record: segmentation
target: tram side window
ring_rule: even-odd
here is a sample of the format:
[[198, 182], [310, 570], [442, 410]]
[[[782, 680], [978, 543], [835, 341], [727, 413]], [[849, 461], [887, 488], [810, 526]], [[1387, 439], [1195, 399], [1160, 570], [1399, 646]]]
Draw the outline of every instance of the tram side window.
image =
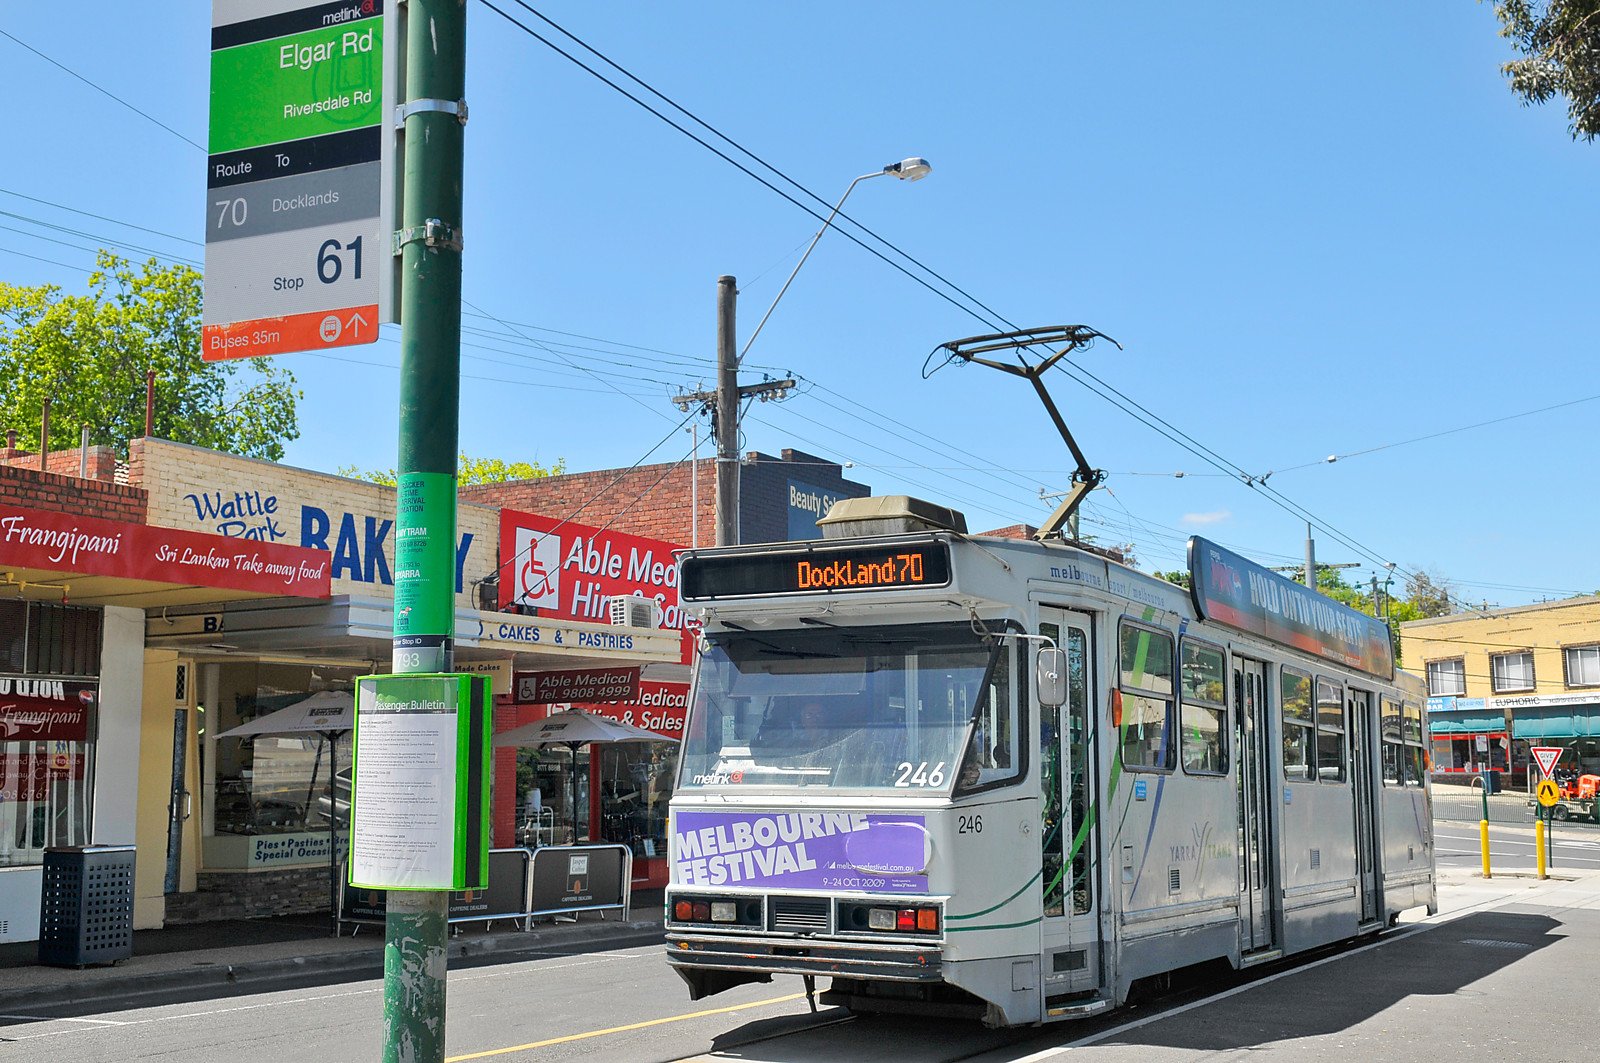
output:
[[1114, 712], [1113, 724], [1118, 728], [1121, 759], [1124, 767], [1132, 770], [1171, 771], [1176, 765], [1176, 748], [1172, 740], [1174, 669], [1173, 641], [1170, 635], [1124, 622], [1120, 632], [1120, 663], [1119, 712]]
[[1346, 730], [1343, 688], [1334, 682], [1319, 677], [1317, 681], [1316, 732], [1316, 751], [1317, 777], [1323, 782], [1343, 782], [1346, 777]]
[[1311, 681], [1309, 676], [1285, 667], [1280, 669], [1280, 688], [1283, 724], [1283, 768], [1286, 779], [1308, 781], [1313, 778], [1312, 769], [1315, 741], [1315, 724], [1311, 699]]
[[1421, 786], [1425, 775], [1425, 763], [1424, 742], [1421, 706], [1407, 701], [1403, 708], [1404, 765], [1407, 784]]
[[1182, 643], [1181, 706], [1180, 713], [1183, 769], [1190, 774], [1222, 775], [1228, 771], [1228, 759], [1224, 654], [1220, 649], [1185, 639]]
[[1403, 785], [1403, 769], [1408, 755], [1402, 738], [1402, 708], [1400, 703], [1388, 698], [1381, 698], [1380, 724], [1383, 780], [1385, 785]]

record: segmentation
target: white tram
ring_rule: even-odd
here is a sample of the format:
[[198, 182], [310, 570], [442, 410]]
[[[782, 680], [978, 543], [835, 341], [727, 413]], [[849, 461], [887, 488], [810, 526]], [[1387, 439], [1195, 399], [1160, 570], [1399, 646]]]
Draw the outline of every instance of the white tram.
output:
[[971, 1014], [994, 1026], [1080, 1017], [1122, 1003], [1135, 979], [1220, 957], [1240, 968], [1382, 929], [1408, 907], [1437, 908], [1421, 682], [1395, 670], [1386, 626], [1197, 537], [1189, 542], [1192, 592], [1065, 543], [969, 537], [959, 514], [900, 497], [841, 501], [823, 523], [848, 538], [691, 551], [680, 562], [682, 601], [703, 611], [705, 626], [671, 816], [672, 871], [666, 899], [669, 961], [698, 998], [781, 973], [833, 979], [824, 1000], [862, 1010]]

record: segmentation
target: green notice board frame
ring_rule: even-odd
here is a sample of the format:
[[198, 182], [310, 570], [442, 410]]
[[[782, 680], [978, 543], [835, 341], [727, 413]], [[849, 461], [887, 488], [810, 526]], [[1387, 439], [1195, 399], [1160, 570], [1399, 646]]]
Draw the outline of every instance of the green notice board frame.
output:
[[361, 676], [357, 681], [348, 866], [351, 886], [408, 890], [468, 890], [487, 888], [490, 838], [489, 762], [492, 734], [492, 702], [489, 677], [454, 673]]

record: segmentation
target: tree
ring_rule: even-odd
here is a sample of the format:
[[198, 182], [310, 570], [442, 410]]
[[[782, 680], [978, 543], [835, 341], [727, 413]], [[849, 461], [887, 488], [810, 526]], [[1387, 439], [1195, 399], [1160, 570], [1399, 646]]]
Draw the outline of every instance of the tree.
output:
[[[548, 468], [537, 462], [509, 462], [496, 458], [476, 458], [463, 453], [459, 455], [458, 474], [458, 485], [468, 486], [538, 478], [565, 474], [565, 459], [559, 459]], [[390, 486], [397, 485], [398, 477], [395, 468], [361, 471], [354, 465], [341, 467], [336, 471], [340, 475]]]
[[81, 426], [89, 426], [91, 444], [106, 445], [125, 457], [129, 440], [144, 435], [146, 370], [156, 371], [156, 403], [152, 432], [160, 437], [251, 457], [280, 460], [284, 442], [297, 438], [296, 401], [302, 397], [290, 372], [260, 358], [208, 363], [201, 358], [200, 273], [184, 265], [162, 266], [153, 258], [137, 270], [126, 260], [102, 249], [86, 295], [67, 294], [55, 284], [30, 287], [0, 284], [0, 429], [40, 425], [44, 399], [51, 398], [49, 449], [72, 449], [79, 445]]
[[1593, 140], [1600, 131], [1600, 0], [1499, 0], [1494, 9], [1502, 24], [1501, 35], [1510, 40], [1524, 57], [1502, 65], [1512, 90], [1526, 105], [1541, 104], [1561, 95], [1568, 100], [1569, 131], [1574, 139]]
[[1419, 570], [1407, 578], [1405, 586], [1405, 598], [1416, 611], [1419, 619], [1443, 616], [1454, 612], [1454, 587], [1442, 578]]
[[1190, 575], [1187, 571], [1179, 570], [1162, 571], [1158, 570], [1152, 574], [1156, 577], [1188, 590], [1190, 586]]

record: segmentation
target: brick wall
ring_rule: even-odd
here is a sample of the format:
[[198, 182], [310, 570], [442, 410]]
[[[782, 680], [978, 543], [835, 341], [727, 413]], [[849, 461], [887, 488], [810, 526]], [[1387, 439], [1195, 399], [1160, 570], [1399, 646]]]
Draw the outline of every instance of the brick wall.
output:
[[0, 504], [10, 505], [142, 524], [146, 522], [147, 496], [141, 488], [119, 485], [107, 480], [82, 480], [74, 474], [70, 476], [0, 463]]
[[[115, 479], [116, 458], [113, 449], [105, 446], [88, 447], [88, 478], [109, 482]], [[46, 471], [60, 475], [78, 477], [83, 466], [83, 453], [78, 449], [51, 451], [46, 458]], [[0, 445], [0, 466], [19, 467], [38, 470], [38, 453]]]
[[[557, 518], [567, 518], [590, 527], [603, 527], [683, 545], [691, 545], [693, 526], [693, 470], [690, 462], [673, 467], [666, 464], [643, 466], [630, 470], [612, 469], [461, 488], [461, 500]], [[715, 542], [715, 463], [711, 458], [698, 461], [699, 533], [702, 546]]]
[[[593, 527], [605, 527], [686, 546], [694, 545], [691, 463], [674, 466], [659, 464], [628, 470], [605, 470], [462, 488], [461, 499], [560, 519], [565, 518]], [[788, 540], [789, 484], [791, 479], [839, 497], [869, 496], [870, 486], [844, 479], [841, 465], [787, 448], [777, 457], [751, 451], [741, 469], [741, 540], [748, 543]], [[699, 460], [699, 545], [714, 545], [716, 532], [714, 459]]]
[[257, 872], [200, 872], [195, 893], [167, 894], [164, 921], [168, 924], [194, 923], [218, 920], [247, 919], [329, 911], [329, 870], [325, 865]]

